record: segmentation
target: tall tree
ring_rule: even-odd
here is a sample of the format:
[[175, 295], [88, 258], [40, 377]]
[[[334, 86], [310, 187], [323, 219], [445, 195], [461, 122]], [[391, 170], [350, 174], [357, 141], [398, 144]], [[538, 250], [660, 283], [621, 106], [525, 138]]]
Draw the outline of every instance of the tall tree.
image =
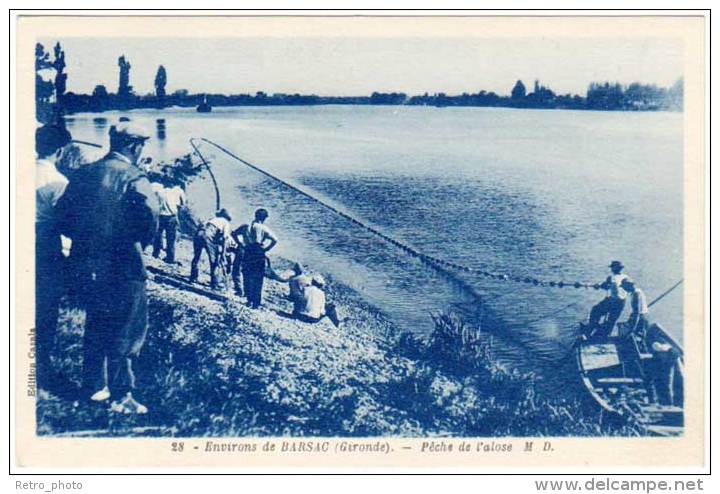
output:
[[39, 72], [53, 67], [48, 54], [42, 44], [37, 43], [35, 47], [35, 68], [36, 72], [35, 79], [36, 83], [35, 94], [37, 105], [49, 102], [53, 94], [54, 88], [52, 82], [45, 80]]
[[55, 79], [55, 89], [56, 101], [60, 104], [66, 90], [67, 75], [64, 71], [66, 66], [65, 59], [65, 53], [58, 41], [53, 49], [54, 51], [54, 60], [52, 65], [56, 72]]
[[513, 88], [511, 92], [511, 96], [513, 100], [521, 100], [525, 98], [526, 94], [526, 88], [522, 81], [518, 80]]
[[132, 91], [132, 87], [129, 83], [129, 74], [131, 65], [126, 59], [123, 54], [118, 58], [119, 74], [118, 96], [129, 96]]
[[167, 76], [166, 71], [163, 65], [160, 65], [157, 71], [154, 84], [155, 84], [156, 96], [159, 98], [164, 98], [166, 94], [165, 88], [167, 81]]

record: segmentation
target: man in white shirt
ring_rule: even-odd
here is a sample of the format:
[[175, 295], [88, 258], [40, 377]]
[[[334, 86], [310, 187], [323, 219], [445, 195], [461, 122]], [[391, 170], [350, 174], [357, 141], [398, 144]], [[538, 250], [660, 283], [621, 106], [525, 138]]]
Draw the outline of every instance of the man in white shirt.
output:
[[312, 283], [312, 278], [304, 273], [304, 269], [298, 262], [293, 267], [293, 274], [289, 281], [289, 292], [288, 299], [293, 302], [294, 307], [293, 312], [294, 314], [299, 313], [303, 303], [303, 299], [305, 291]]
[[[625, 266], [619, 261], [612, 261], [609, 267], [611, 270], [611, 275], [599, 286], [603, 289], [607, 291], [606, 297], [591, 309], [589, 320], [589, 328], [593, 335], [600, 338], [605, 338], [610, 335], [614, 327], [624, 308], [627, 296], [627, 292], [622, 288], [622, 282], [629, 277], [622, 272]], [[603, 323], [599, 322], [604, 318]]]
[[158, 193], [160, 204], [159, 227], [154, 241], [152, 257], [158, 258], [163, 244], [163, 234], [165, 234], [165, 249], [166, 253], [165, 262], [172, 264], [175, 263], [175, 247], [177, 232], [179, 225], [178, 214], [179, 208], [186, 206], [186, 196], [181, 184], [176, 184], [172, 186], [168, 183], [169, 179], [166, 179], [162, 191]]
[[216, 272], [218, 267], [224, 269], [220, 265], [224, 258], [225, 249], [228, 241], [231, 240], [232, 233], [230, 223], [232, 219], [228, 211], [223, 207], [214, 217], [199, 227], [195, 235], [193, 242], [194, 253], [191, 265], [190, 283], [197, 281], [198, 273], [198, 265], [203, 251], [206, 251], [210, 265], [211, 288], [218, 289], [218, 282]]
[[57, 326], [60, 299], [62, 294], [63, 280], [61, 266], [63, 261], [61, 237], [55, 207], [59, 199], [63, 195], [68, 184], [68, 179], [57, 170], [56, 161], [62, 150], [71, 140], [70, 134], [65, 128], [55, 125], [46, 125], [36, 130], [36, 220], [35, 224], [36, 232], [36, 278], [35, 282], [36, 296], [36, 368], [38, 385], [43, 388], [50, 386], [50, 358]]
[[630, 332], [644, 338], [649, 324], [648, 316], [649, 310], [646, 296], [643, 290], [638, 287], [636, 283], [628, 278], [622, 281], [621, 287], [630, 295], [630, 303], [631, 313], [628, 319], [625, 323], [625, 328]]
[[302, 321], [310, 323], [317, 323], [327, 316], [337, 328], [340, 324], [335, 305], [327, 302], [324, 290], [325, 284], [324, 278], [320, 275], [316, 275], [312, 277], [311, 284], [303, 289], [294, 303], [294, 314], [296, 318]]
[[244, 250], [243, 265], [242, 269], [244, 293], [247, 299], [247, 306], [251, 308], [259, 308], [262, 302], [262, 294], [264, 278], [268, 262], [266, 254], [277, 244], [278, 240], [272, 230], [264, 224], [269, 215], [267, 209], [261, 208], [255, 211], [255, 218], [247, 230], [246, 239], [247, 243]]

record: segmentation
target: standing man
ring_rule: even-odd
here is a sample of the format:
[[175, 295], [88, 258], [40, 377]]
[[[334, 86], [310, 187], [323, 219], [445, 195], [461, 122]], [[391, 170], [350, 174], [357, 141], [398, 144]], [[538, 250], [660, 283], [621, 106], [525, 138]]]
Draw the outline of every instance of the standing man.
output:
[[197, 281], [198, 273], [198, 264], [204, 250], [207, 254], [210, 267], [211, 289], [218, 289], [217, 271], [218, 267], [224, 271], [223, 263], [225, 255], [225, 249], [229, 240], [231, 239], [231, 230], [230, 223], [232, 219], [228, 211], [224, 207], [216, 213], [215, 217], [200, 226], [197, 231], [193, 240], [193, 258], [191, 264], [190, 282], [193, 283]]
[[148, 137], [129, 127], [121, 128], [110, 126], [110, 152], [104, 158], [77, 171], [57, 206], [62, 233], [74, 240], [70, 255], [78, 260], [78, 280], [82, 285], [81, 298], [87, 312], [84, 337], [83, 385], [85, 395], [98, 402], [114, 398], [111, 410], [122, 413], [146, 413], [148, 409], [134, 398], [135, 384], [133, 362], [138, 355], [146, 339], [148, 322], [146, 289], [145, 285], [147, 276], [142, 254], [143, 248], [152, 242], [157, 228], [159, 203], [149, 181], [138, 165], [144, 144]]
[[277, 238], [270, 228], [264, 224], [269, 215], [267, 209], [261, 208], [255, 211], [255, 219], [248, 228], [247, 239], [244, 255], [242, 272], [245, 295], [247, 299], [247, 306], [251, 308], [259, 308], [262, 302], [262, 294], [265, 272], [268, 261], [266, 255], [277, 243]]
[[[622, 287], [622, 282], [629, 277], [622, 272], [624, 268], [623, 264], [619, 261], [612, 261], [609, 267], [611, 271], [611, 275], [599, 286], [607, 292], [606, 297], [591, 309], [589, 320], [589, 328], [593, 335], [602, 338], [607, 338], [611, 333], [624, 308], [627, 296], [627, 292]], [[604, 316], [604, 320], [601, 325], [600, 321]]]
[[245, 247], [248, 242], [247, 238], [249, 225], [243, 224], [231, 232], [231, 236], [234, 242], [233, 250], [234, 248], [231, 273], [235, 294], [238, 296], [243, 296], [243, 291], [241, 281], [241, 272], [244, 256]]
[[168, 185], [172, 185], [169, 178], [163, 180], [163, 190], [158, 195], [160, 202], [159, 225], [153, 247], [153, 257], [158, 258], [163, 245], [163, 233], [165, 233], [165, 249], [166, 253], [165, 262], [171, 264], [175, 264], [175, 246], [178, 227], [179, 226], [178, 213], [179, 208], [184, 207], [187, 202], [183, 186], [176, 184], [170, 188]]
[[55, 125], [46, 125], [36, 130], [35, 139], [37, 160], [36, 171], [35, 273], [36, 333], [36, 371], [39, 387], [46, 388], [51, 385], [50, 358], [57, 326], [60, 299], [62, 294], [63, 279], [61, 266], [63, 259], [61, 238], [55, 208], [58, 201], [65, 191], [69, 180], [57, 170], [56, 161], [62, 150], [71, 140], [70, 134], [65, 128]]

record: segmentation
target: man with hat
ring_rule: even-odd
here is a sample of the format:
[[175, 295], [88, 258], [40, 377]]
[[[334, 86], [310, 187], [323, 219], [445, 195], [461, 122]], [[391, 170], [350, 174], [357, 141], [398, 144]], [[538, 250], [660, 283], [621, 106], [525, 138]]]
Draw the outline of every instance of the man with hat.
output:
[[202, 224], [197, 230], [193, 240], [193, 258], [191, 264], [190, 282], [196, 282], [198, 277], [198, 264], [204, 250], [207, 254], [208, 259], [210, 266], [211, 289], [218, 289], [218, 282], [216, 273], [218, 268], [223, 269], [221, 265], [224, 259], [226, 246], [232, 235], [230, 224], [232, 220], [230, 213], [224, 207], [216, 213], [215, 217]]
[[[625, 302], [628, 294], [622, 286], [623, 282], [629, 277], [622, 272], [624, 268], [623, 264], [619, 261], [615, 260], [609, 266], [611, 273], [607, 278], [599, 287], [607, 291], [606, 297], [591, 309], [589, 320], [589, 328], [592, 335], [601, 338], [607, 338], [612, 331], [625, 306]], [[604, 320], [601, 325], [600, 321], [604, 316]]]
[[134, 399], [135, 383], [133, 364], [146, 339], [148, 318], [145, 281], [147, 276], [142, 254], [143, 249], [152, 242], [158, 223], [159, 203], [147, 177], [139, 167], [140, 158], [147, 135], [129, 126], [110, 126], [110, 152], [98, 161], [80, 168], [73, 176], [57, 206], [62, 233], [73, 240], [70, 257], [75, 259], [75, 281], [80, 287], [80, 299], [87, 312], [84, 335], [83, 390], [91, 400], [99, 402], [114, 398], [111, 409], [123, 413], [147, 413], [147, 408]]
[[63, 260], [61, 236], [59, 231], [55, 206], [67, 187], [68, 180], [57, 168], [57, 161], [63, 149], [71, 140], [71, 134], [63, 127], [57, 124], [40, 126], [35, 132], [35, 140], [37, 160], [36, 165], [36, 194], [35, 249], [36, 329], [36, 368], [38, 384], [41, 388], [47, 388], [50, 384], [50, 357], [56, 331], [63, 282], [61, 264]]

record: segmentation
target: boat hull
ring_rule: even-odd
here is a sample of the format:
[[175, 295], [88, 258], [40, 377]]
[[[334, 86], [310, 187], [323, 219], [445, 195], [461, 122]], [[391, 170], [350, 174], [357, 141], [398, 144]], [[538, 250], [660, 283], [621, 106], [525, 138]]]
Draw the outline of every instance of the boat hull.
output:
[[605, 411], [627, 417], [647, 432], [654, 435], [678, 435], [682, 433], [684, 421], [683, 407], [684, 395], [684, 358], [681, 346], [658, 325], [653, 325], [648, 332], [652, 332], [662, 351], [642, 349], [631, 337], [613, 337], [598, 341], [580, 341], [576, 347], [576, 362], [582, 385], [592, 400]]

